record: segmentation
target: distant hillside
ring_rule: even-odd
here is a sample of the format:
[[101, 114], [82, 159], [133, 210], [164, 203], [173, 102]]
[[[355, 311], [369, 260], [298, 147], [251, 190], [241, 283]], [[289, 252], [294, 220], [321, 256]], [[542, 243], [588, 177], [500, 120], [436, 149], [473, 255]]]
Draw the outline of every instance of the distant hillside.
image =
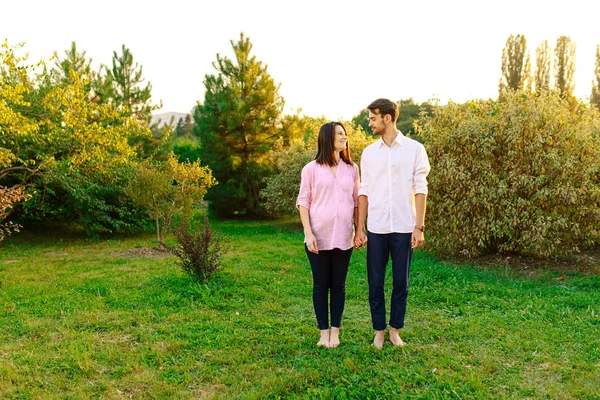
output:
[[159, 127], [170, 123], [172, 117], [173, 119], [172, 125], [174, 129], [180, 117], [181, 118], [185, 118], [187, 114], [179, 112], [164, 112], [166, 113], [161, 113], [153, 115], [151, 121], [152, 124], [159, 123]]

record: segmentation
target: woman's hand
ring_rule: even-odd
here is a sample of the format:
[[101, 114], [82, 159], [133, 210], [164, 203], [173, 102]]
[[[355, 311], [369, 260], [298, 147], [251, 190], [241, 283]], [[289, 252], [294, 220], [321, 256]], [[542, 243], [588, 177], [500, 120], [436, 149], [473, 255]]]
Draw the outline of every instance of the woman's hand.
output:
[[306, 245], [309, 251], [313, 253], [318, 254], [318, 250], [317, 241], [314, 235], [312, 234], [306, 234]]

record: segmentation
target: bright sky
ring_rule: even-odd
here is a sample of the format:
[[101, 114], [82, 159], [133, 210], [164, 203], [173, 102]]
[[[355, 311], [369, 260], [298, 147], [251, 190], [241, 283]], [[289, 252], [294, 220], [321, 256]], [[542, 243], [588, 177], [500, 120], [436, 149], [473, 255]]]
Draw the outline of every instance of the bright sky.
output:
[[256, 58], [268, 65], [269, 74], [281, 85], [280, 92], [286, 101], [286, 113], [301, 107], [304, 114], [339, 119], [349, 119], [376, 98], [385, 97], [397, 100], [412, 97], [419, 102], [437, 97], [443, 105], [449, 98], [460, 103], [472, 98], [496, 98], [500, 72], [502, 51], [509, 34], [525, 34], [535, 66], [535, 48], [546, 38], [553, 48], [559, 35], [569, 35], [577, 44], [576, 96], [589, 98], [594, 74], [595, 48], [600, 41], [597, 17], [600, 13], [600, 2], [589, 0], [415, 0], [409, 1], [301, 0], [297, 1], [237, 0], [192, 1], [172, 0], [161, 2], [130, 0], [54, 0], [0, 1], [0, 40], [8, 39], [10, 45], [23, 41], [32, 61], [50, 57], [55, 50], [63, 54], [73, 41], [92, 58], [96, 69], [100, 63], [110, 64], [113, 51], [125, 44], [143, 67], [143, 76], [152, 83], [154, 102], [163, 101], [162, 111], [187, 112], [204, 97], [204, 75], [216, 73], [212, 65], [217, 53], [232, 57], [231, 43], [243, 32], [250, 38]]

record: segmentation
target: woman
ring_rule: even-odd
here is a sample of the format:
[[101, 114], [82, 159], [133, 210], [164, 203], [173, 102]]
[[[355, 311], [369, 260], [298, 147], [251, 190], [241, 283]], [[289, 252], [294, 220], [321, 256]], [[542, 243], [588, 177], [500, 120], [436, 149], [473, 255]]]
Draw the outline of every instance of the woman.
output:
[[[313, 278], [313, 302], [317, 321], [321, 336], [317, 345], [335, 349], [339, 344], [339, 333], [345, 300], [345, 283], [352, 250], [353, 222], [357, 208], [357, 198], [359, 182], [358, 166], [351, 161], [346, 130], [340, 122], [330, 122], [321, 126], [318, 137], [318, 150], [315, 160], [307, 164], [302, 171], [299, 195], [296, 203], [300, 213], [305, 235], [305, 249], [311, 266]], [[331, 329], [329, 323], [328, 296], [331, 296]]]

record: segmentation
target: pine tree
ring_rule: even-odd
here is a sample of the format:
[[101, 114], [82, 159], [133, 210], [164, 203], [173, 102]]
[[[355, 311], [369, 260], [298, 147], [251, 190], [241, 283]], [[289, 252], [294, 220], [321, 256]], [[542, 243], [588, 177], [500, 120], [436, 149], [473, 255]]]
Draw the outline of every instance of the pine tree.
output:
[[595, 72], [595, 81], [592, 82], [592, 91], [590, 100], [591, 104], [596, 106], [600, 111], [600, 45], [597, 45], [596, 48]]
[[499, 93], [501, 99], [507, 90], [515, 90], [522, 89], [531, 90], [531, 71], [530, 56], [528, 50], [525, 36], [520, 34], [516, 36], [512, 35], [508, 38], [502, 54], [502, 74], [499, 85]]
[[126, 46], [122, 44], [122, 54], [119, 55], [116, 51], [113, 52], [112, 69], [105, 66], [106, 78], [106, 84], [110, 89], [109, 95], [111, 103], [118, 107], [126, 107], [135, 116], [140, 120], [149, 121], [153, 110], [160, 108], [160, 106], [152, 105], [151, 98], [151, 93], [152, 87], [149, 82], [144, 85], [145, 80], [142, 76], [142, 66], [135, 62], [132, 54]]
[[544, 90], [550, 90], [551, 69], [551, 65], [552, 61], [551, 56], [551, 49], [548, 41], [544, 40], [538, 47], [536, 50], [536, 60], [535, 83], [535, 91], [539, 93]]
[[569, 36], [562, 36], [557, 39], [557, 44], [555, 50], [555, 61], [554, 65], [555, 77], [555, 85], [563, 97], [573, 97], [573, 93], [575, 86], [575, 58], [576, 46]]
[[280, 136], [285, 135], [280, 128], [284, 100], [279, 93], [279, 87], [267, 71], [267, 67], [251, 55], [252, 46], [249, 39], [241, 32], [239, 42], [230, 41], [235, 55], [233, 60], [217, 54], [217, 60], [213, 64], [218, 73], [214, 75], [206, 75], [204, 81], [206, 89], [203, 104], [196, 106], [194, 113], [194, 132], [201, 140], [201, 162], [207, 163], [219, 184], [209, 192], [210, 208], [222, 216], [241, 215], [255, 216], [260, 214], [259, 203], [259, 192], [264, 186], [264, 179], [274, 168], [273, 163], [268, 154]]

